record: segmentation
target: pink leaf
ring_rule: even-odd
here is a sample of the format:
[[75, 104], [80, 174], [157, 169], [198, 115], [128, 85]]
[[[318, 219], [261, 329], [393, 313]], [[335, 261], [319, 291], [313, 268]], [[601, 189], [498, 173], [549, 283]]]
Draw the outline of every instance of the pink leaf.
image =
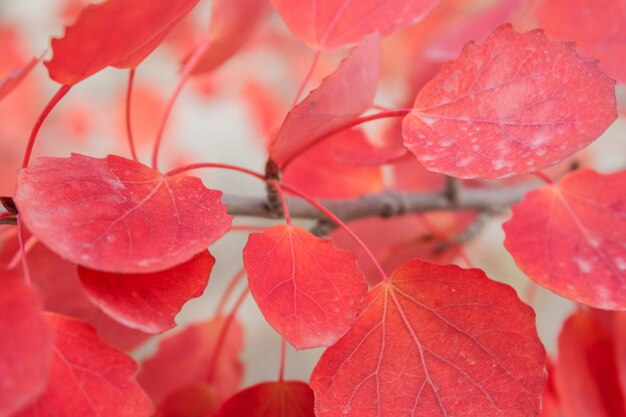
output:
[[34, 235], [59, 255], [75, 263], [97, 270], [120, 273], [148, 273], [166, 269], [187, 261], [221, 237], [230, 228], [231, 218], [226, 212], [226, 207], [220, 202], [221, 192], [206, 189], [198, 178], [185, 176], [166, 176], [139, 163], [112, 155], [101, 160], [73, 153], [70, 158], [41, 158], [36, 165], [20, 171], [15, 201], [24, 222]]
[[298, 349], [332, 345], [352, 324], [361, 301], [367, 289], [363, 276], [356, 262], [356, 256], [350, 252], [335, 247], [330, 241], [317, 238], [305, 230], [297, 227], [281, 225], [267, 229], [262, 233], [254, 233], [250, 235], [243, 254], [251, 292], [267, 321], [294, 346]]
[[10, 74], [4, 79], [0, 79], [0, 100], [1, 100], [16, 88], [22, 81], [32, 70], [39, 62], [42, 58], [33, 58], [28, 64]]
[[536, 333], [534, 312], [519, 300], [513, 289], [503, 284], [490, 281], [482, 271], [475, 269], [465, 270], [455, 266], [443, 266], [414, 259], [394, 271], [389, 283], [382, 283], [370, 290], [356, 322], [337, 343], [325, 351], [313, 372], [310, 383], [316, 397], [316, 417], [390, 417], [394, 416], [525, 417], [537, 415], [541, 394], [545, 381], [545, 351]]
[[509, 25], [504, 25], [494, 31], [482, 45], [467, 44], [458, 59], [444, 65], [436, 77], [425, 86], [418, 95], [412, 112], [405, 118], [403, 126], [404, 143], [427, 169], [461, 178], [497, 178], [528, 173], [554, 165], [593, 142], [616, 118], [614, 82], [603, 74], [596, 61], [579, 56], [572, 43], [550, 41], [540, 29], [519, 34]]
[[82, 12], [74, 24], [66, 28], [65, 34], [61, 39], [52, 39], [53, 58], [45, 63], [53, 80], [66, 85], [73, 85], [109, 66], [121, 68], [136, 68], [161, 42], [166, 35], [195, 7], [199, 0], [170, 0], [166, 2], [150, 0], [107, 0], [101, 3], [88, 5]]
[[0, 332], [2, 339], [0, 346], [0, 416], [9, 416], [38, 397], [45, 387], [49, 373], [52, 351], [52, 339], [44, 318], [40, 298], [16, 275], [0, 269]]
[[376, 91], [378, 79], [380, 60], [380, 40], [378, 35], [372, 35], [365, 38], [361, 44], [351, 51], [350, 55], [342, 62], [336, 71], [323, 80], [319, 88], [313, 91], [288, 114], [275, 140], [271, 145], [270, 154], [276, 163], [282, 165], [296, 154], [311, 146], [317, 138], [355, 119], [362, 113], [371, 107]]
[[599, 308], [621, 310], [626, 309], [626, 248], [623, 243], [626, 238], [626, 201], [622, 192], [626, 186], [626, 170], [610, 175], [598, 174], [588, 168], [565, 175], [557, 184], [528, 193], [522, 202], [513, 207], [513, 218], [503, 225], [506, 235], [505, 246], [513, 256], [519, 268], [541, 285], [565, 297]]
[[109, 416], [124, 417], [149, 417], [154, 410], [150, 400], [135, 380], [136, 365], [133, 359], [103, 343], [90, 326], [82, 322], [49, 312], [46, 316], [49, 325], [55, 333], [53, 361], [47, 388], [34, 404], [19, 413], [16, 417], [55, 416], [70, 416], [93, 417]]
[[384, 36], [392, 33], [401, 28], [419, 21], [435, 7], [442, 0], [396, 0], [392, 1], [380, 0], [361, 0], [357, 1], [343, 0], [272, 0], [275, 6], [293, 34], [316, 49], [330, 49], [357, 44], [366, 35], [376, 31]]
[[298, 381], [282, 381], [278, 382], [263, 382], [250, 387], [236, 394], [225, 402], [214, 417], [314, 417], [314, 399], [312, 390], [306, 383]]
[[78, 271], [83, 287], [91, 301], [103, 311], [112, 318], [129, 327], [149, 333], [161, 333], [176, 326], [174, 318], [186, 302], [193, 298], [199, 297], [205, 290], [215, 260], [208, 251], [204, 251], [187, 262], [166, 270], [147, 274], [122, 274], [108, 273], [79, 267]]

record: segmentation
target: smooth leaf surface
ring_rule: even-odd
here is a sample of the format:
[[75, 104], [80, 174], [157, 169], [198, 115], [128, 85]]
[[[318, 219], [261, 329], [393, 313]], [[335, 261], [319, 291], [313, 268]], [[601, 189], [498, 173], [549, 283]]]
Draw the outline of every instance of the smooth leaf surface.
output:
[[23, 67], [16, 70], [4, 78], [0, 80], [0, 100], [1, 100], [16, 88], [22, 81], [35, 67], [39, 62], [41, 58], [34, 58]]
[[384, 0], [362, 0], [358, 1], [344, 0], [273, 0], [274, 5], [292, 33], [315, 49], [329, 49], [353, 45], [359, 42], [364, 36], [376, 31], [383, 35], [388, 35], [401, 28], [419, 21], [442, 0], [395, 0], [391, 2]]
[[54, 334], [54, 355], [46, 389], [36, 402], [19, 413], [16, 417], [63, 416], [98, 417], [106, 416], [129, 417], [149, 417], [153, 412], [153, 406], [146, 394], [135, 380], [136, 364], [132, 358], [106, 345], [99, 339], [91, 326], [71, 318], [47, 312], [46, 319]]
[[270, 4], [270, 0], [215, 0], [212, 5], [211, 20], [209, 33], [212, 43], [208, 50], [200, 59], [194, 68], [192, 74], [199, 74], [209, 72], [220, 66], [234, 55], [253, 35], [266, 15]]
[[239, 392], [225, 402], [214, 417], [238, 417], [242, 416], [251, 417], [314, 417], [314, 399], [312, 390], [306, 383], [299, 381], [284, 381], [280, 382], [262, 382]]
[[52, 353], [52, 338], [43, 314], [40, 297], [31, 289], [15, 274], [0, 269], [0, 332], [2, 340], [0, 344], [0, 416], [9, 416], [36, 398], [44, 390], [48, 377]]
[[522, 202], [512, 207], [513, 216], [503, 227], [506, 234], [505, 246], [513, 256], [519, 268], [539, 284], [560, 295], [598, 308], [620, 310], [626, 309], [626, 209], [626, 202], [623, 191], [626, 186], [626, 170], [608, 175], [600, 174], [587, 168], [565, 175], [557, 184], [529, 192]]
[[104, 312], [112, 318], [129, 327], [149, 333], [160, 333], [175, 327], [175, 317], [186, 302], [201, 295], [207, 286], [210, 274], [215, 261], [208, 251], [204, 251], [185, 263], [166, 270], [147, 274], [119, 274], [103, 272], [79, 267], [78, 272], [84, 289], [90, 300]]
[[356, 322], [337, 343], [325, 351], [313, 372], [310, 383], [316, 397], [316, 417], [389, 417], [394, 416], [525, 417], [539, 413], [539, 401], [545, 381], [545, 351], [537, 336], [534, 311], [521, 302], [511, 287], [488, 279], [481, 270], [439, 265], [413, 259], [392, 273], [390, 284], [382, 283], [371, 289]]
[[139, 163], [114, 155], [100, 159], [74, 154], [69, 158], [40, 158], [36, 164], [20, 171], [15, 201], [25, 224], [34, 235], [59, 255], [77, 264], [101, 271], [121, 273], [149, 273], [173, 267], [190, 259], [213, 243], [229, 230], [231, 219], [221, 201], [221, 192], [206, 189], [199, 178], [185, 176], [166, 176]]
[[154, 417], [213, 417], [219, 408], [220, 401], [216, 392], [210, 385], [199, 383], [185, 388], [168, 395], [166, 399], [160, 404]]
[[73, 85], [109, 66], [121, 68], [136, 68], [161, 42], [166, 35], [195, 7], [199, 0], [170, 0], [166, 2], [149, 0], [108, 0], [101, 3], [92, 4], [85, 7], [74, 24], [67, 27], [62, 38], [52, 40], [53, 58], [45, 63], [51, 79], [65, 85]]
[[427, 169], [460, 178], [497, 178], [533, 172], [556, 164], [593, 142], [616, 118], [614, 82], [601, 71], [597, 61], [579, 56], [573, 43], [550, 41], [540, 29], [518, 34], [509, 24], [497, 28], [482, 45], [467, 44], [457, 59], [444, 65], [436, 77], [422, 88], [416, 99], [413, 111], [404, 119], [403, 128], [404, 143]]
[[215, 350], [215, 345], [225, 319], [221, 317], [190, 325], [163, 340], [159, 346], [157, 353], [142, 363], [138, 379], [141, 384], [156, 404], [161, 404], [170, 394], [174, 394], [200, 383], [211, 383], [221, 401], [230, 396], [238, 389], [243, 377], [243, 366], [239, 358], [243, 345], [243, 331], [240, 323], [234, 322], [227, 332], [224, 344], [220, 352], [213, 381], [207, 381], [209, 369]]
[[250, 291], [267, 321], [290, 343], [298, 349], [332, 345], [351, 325], [367, 288], [363, 275], [358, 266], [355, 254], [335, 247], [329, 240], [319, 239], [304, 229], [286, 225], [281, 225], [266, 229], [263, 233], [251, 233], [243, 252], [244, 263], [248, 276]]
[[364, 39], [360, 45], [352, 50], [350, 54], [331, 75], [325, 78], [319, 88], [314, 90], [292, 110], [288, 114], [277, 136], [270, 149], [270, 154], [276, 163], [281, 165], [289, 159], [292, 155], [305, 149], [313, 143], [315, 139], [355, 119], [372, 106], [375, 95], [378, 81], [380, 61], [380, 39], [378, 35], [370, 35]]
[[538, 10], [537, 15], [540, 26], [553, 36], [561, 39], [574, 40], [584, 54], [600, 59], [602, 66], [609, 75], [615, 78], [621, 83], [626, 82], [626, 67], [623, 62], [623, 58], [626, 54], [626, 4], [621, 0], [598, 0], [591, 2], [584, 0], [544, 0]]

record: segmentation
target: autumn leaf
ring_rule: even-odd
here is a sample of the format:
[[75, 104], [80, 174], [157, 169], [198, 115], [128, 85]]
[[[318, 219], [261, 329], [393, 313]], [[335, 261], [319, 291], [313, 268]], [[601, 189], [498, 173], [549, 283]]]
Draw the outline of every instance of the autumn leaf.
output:
[[355, 119], [362, 113], [371, 107], [377, 88], [380, 60], [380, 40], [378, 35], [370, 35], [364, 39], [360, 45], [352, 50], [350, 54], [331, 75], [325, 78], [319, 88], [311, 92], [308, 96], [289, 112], [270, 148], [270, 155], [278, 165], [282, 165], [295, 155], [312, 145], [317, 138]]
[[0, 100], [1, 100], [16, 88], [22, 81], [33, 69], [39, 62], [42, 58], [34, 58], [24, 66], [16, 70], [4, 78], [0, 80]]
[[214, 417], [238, 417], [242, 416], [251, 417], [314, 417], [314, 399], [312, 390], [306, 383], [299, 381], [281, 381], [277, 382], [265, 382], [254, 385], [236, 394], [225, 402]]
[[205, 290], [215, 260], [207, 251], [203, 251], [185, 263], [163, 271], [145, 274], [124, 274], [108, 273], [79, 267], [78, 272], [84, 289], [90, 300], [104, 312], [112, 318], [129, 327], [149, 333], [160, 333], [175, 327], [175, 317], [185, 303], [193, 298], [199, 297]]
[[120, 68], [136, 68], [162, 41], [167, 34], [195, 7], [199, 0], [170, 0], [166, 2], [149, 0], [107, 0], [101, 3], [91, 4], [85, 7], [74, 24], [67, 27], [62, 38], [52, 40], [53, 58], [45, 63], [51, 79], [65, 85], [73, 85], [109, 66]]
[[46, 319], [54, 334], [54, 353], [47, 387], [42, 395], [31, 405], [14, 417], [63, 416], [99, 417], [106, 415], [121, 417], [148, 417], [153, 413], [153, 407], [148, 397], [135, 380], [136, 364], [132, 358], [106, 345], [99, 339], [91, 326], [71, 318], [47, 312]]
[[623, 62], [626, 52], [626, 4], [619, 0], [598, 0], [591, 2], [584, 0], [543, 0], [537, 12], [538, 22], [550, 35], [561, 39], [574, 40], [585, 55], [600, 59], [602, 66], [609, 75], [615, 78], [621, 83], [626, 82], [626, 67]]
[[607, 175], [597, 173], [589, 169], [582, 169], [566, 175], [558, 183], [528, 193], [522, 202], [512, 207], [513, 217], [502, 226], [506, 234], [505, 247], [513, 256], [519, 268], [539, 284], [560, 295], [598, 308], [620, 310], [626, 309], [626, 248], [623, 243], [626, 236], [626, 202], [623, 193], [626, 182], [626, 170]]
[[0, 416], [9, 416], [38, 397], [45, 387], [48, 377], [52, 352], [52, 340], [51, 335], [43, 315], [40, 297], [15, 274], [0, 269], [0, 334], [2, 334], [2, 343], [0, 343]]
[[364, 36], [377, 31], [384, 36], [420, 20], [430, 12], [442, 0], [395, 0], [391, 2], [384, 0], [353, 1], [347, 0], [273, 0], [274, 5], [292, 33], [315, 49], [330, 49], [357, 44]]
[[216, 392], [210, 385], [197, 383], [170, 394], [166, 398], [158, 407], [155, 417], [213, 417], [219, 408], [220, 402]]
[[534, 311], [519, 300], [513, 289], [506, 285], [489, 280], [481, 270], [439, 265], [413, 259], [393, 272], [390, 283], [382, 283], [371, 289], [353, 326], [338, 342], [325, 351], [312, 374], [310, 383], [316, 397], [316, 417], [354, 416], [363, 417], [387, 417], [404, 415], [474, 417], [525, 417], [538, 414], [545, 377], [544, 365], [545, 352], [536, 332]]
[[209, 34], [211, 44], [208, 50], [199, 60], [193, 69], [192, 74], [202, 74], [213, 70], [221, 65], [233, 56], [252, 36], [266, 15], [270, 4], [269, 0], [214, 0], [212, 4], [211, 20]]
[[202, 383], [211, 384], [217, 394], [220, 401], [230, 396], [238, 389], [243, 377], [243, 366], [239, 358], [243, 345], [243, 331], [240, 324], [236, 321], [229, 327], [217, 361], [213, 381], [207, 381], [210, 368], [214, 359], [217, 338], [225, 322], [223, 316], [190, 325], [178, 332], [162, 340], [157, 353], [143, 362], [138, 377], [140, 383], [156, 404], [161, 404], [169, 396], [188, 389], [192, 386]]
[[25, 224], [34, 235], [63, 258], [92, 269], [118, 273], [150, 273], [173, 267], [190, 259], [213, 243], [230, 229], [231, 218], [226, 212], [226, 207], [220, 202], [221, 192], [206, 189], [198, 178], [186, 176], [166, 176], [139, 163], [114, 155], [101, 159], [74, 154], [69, 158], [40, 158], [37, 164], [20, 171], [15, 201]]
[[363, 276], [356, 262], [356, 256], [350, 252], [335, 247], [330, 241], [317, 238], [303, 228], [287, 225], [281, 225], [266, 229], [263, 233], [254, 233], [250, 235], [243, 254], [250, 290], [266, 320], [290, 343], [298, 349], [332, 345], [351, 325], [363, 297], [367, 289]]
[[540, 29], [518, 34], [509, 24], [497, 28], [482, 45], [467, 44], [457, 59], [444, 65], [438, 74], [418, 94], [413, 110], [403, 121], [404, 143], [427, 169], [460, 178], [497, 178], [533, 172], [556, 164], [593, 142], [616, 119], [616, 106], [614, 84], [599, 68], [597, 61], [579, 56], [573, 43], [550, 41]]

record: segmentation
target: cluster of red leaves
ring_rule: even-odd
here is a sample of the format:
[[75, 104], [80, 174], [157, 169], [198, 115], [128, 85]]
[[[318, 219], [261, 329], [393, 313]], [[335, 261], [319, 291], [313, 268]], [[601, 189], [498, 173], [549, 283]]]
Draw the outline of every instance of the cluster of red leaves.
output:
[[[441, 213], [405, 216], [390, 220], [364, 219], [326, 240], [292, 224], [276, 226], [251, 235], [243, 253], [249, 289], [267, 322], [297, 349], [327, 347], [308, 381], [267, 381], [240, 391], [243, 369], [238, 357], [244, 342], [233, 311], [166, 336], [154, 357], [143, 362], [138, 376], [136, 362], [124, 353], [148, 337], [176, 327], [174, 318], [186, 302], [204, 292], [215, 261], [206, 249], [230, 230], [232, 220], [218, 190], [210, 190], [183, 168], [164, 174], [155, 169], [158, 138], [152, 168], [114, 154], [102, 159], [76, 154], [66, 158], [45, 157], [19, 171], [14, 199], [18, 214], [8, 205], [5, 217], [19, 219], [19, 230], [3, 235], [0, 260], [0, 333], [7, 335], [0, 345], [0, 417], [99, 415], [184, 417], [235, 416], [501, 416], [522, 417], [538, 415], [543, 389], [547, 416], [624, 416], [625, 365], [624, 318], [617, 313], [579, 313], [568, 320], [561, 335], [553, 379], [545, 390], [545, 351], [536, 333], [534, 312], [506, 285], [490, 280], [483, 271], [448, 265], [459, 252], [453, 241], [473, 220], [476, 213]], [[581, 56], [573, 43], [551, 39], [540, 29], [521, 33], [505, 23], [525, 2], [507, 0], [475, 13], [470, 22], [456, 27], [455, 18], [464, 14], [459, 2], [435, 0], [311, 0], [273, 0], [274, 7], [294, 36], [315, 49], [315, 59], [332, 49], [354, 47], [332, 73], [303, 99], [281, 113], [265, 115], [269, 160], [283, 176], [284, 189], [309, 200], [298, 188], [318, 197], [347, 198], [389, 189], [437, 191], [443, 188], [443, 174], [465, 180], [513, 177], [556, 165], [594, 141], [616, 118], [614, 83], [601, 69], [624, 81], [614, 57], [624, 48], [623, 5], [616, 0], [603, 0], [611, 28], [600, 38], [593, 26], [572, 33], [554, 18], [565, 8], [568, 25], [582, 21], [587, 5], [545, 0], [537, 14], [554, 37], [577, 38], [584, 52], [602, 61]], [[528, 277], [561, 295], [600, 309], [625, 310], [626, 233], [625, 170], [607, 176], [584, 168], [526, 196], [505, 226], [507, 248]], [[192, 11], [199, 1], [109, 0], [85, 7], [60, 39], [52, 40], [53, 58], [45, 63], [51, 79], [63, 85], [34, 128], [26, 153], [25, 165], [44, 117], [71, 87], [109, 66], [134, 71]], [[181, 56], [185, 77], [215, 70], [251, 40], [269, 10], [268, 1], [214, 0], [209, 32], [198, 48]], [[391, 76], [380, 39], [421, 20], [434, 11], [411, 35], [404, 57], [440, 57], [406, 72], [412, 108], [371, 114], [380, 78]], [[40, 61], [36, 57], [0, 80], [0, 101], [19, 86]], [[403, 117], [401, 125], [389, 125], [384, 139], [376, 144], [358, 124], [387, 117]], [[382, 165], [390, 162], [394, 179], [387, 184]], [[370, 248], [354, 247], [354, 230]], [[258, 177], [282, 190], [274, 176]], [[407, 148], [422, 165], [402, 157]], [[592, 399], [583, 402], [581, 392], [594, 392]], [[587, 376], [580, 385], [571, 372]], [[12, 272], [22, 261], [23, 274]]]

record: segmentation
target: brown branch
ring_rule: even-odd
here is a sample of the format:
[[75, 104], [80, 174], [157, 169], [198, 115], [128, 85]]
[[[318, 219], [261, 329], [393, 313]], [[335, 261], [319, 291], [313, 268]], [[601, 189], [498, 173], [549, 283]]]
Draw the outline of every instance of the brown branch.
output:
[[[348, 221], [370, 216], [392, 217], [407, 213], [448, 210], [500, 211], [521, 200], [526, 192], [537, 187], [538, 183], [504, 187], [472, 188], [459, 188], [454, 202], [450, 201], [449, 197], [445, 192], [435, 193], [411, 193], [389, 192], [364, 196], [353, 200], [320, 200], [320, 202], [344, 221]], [[275, 218], [275, 213], [269, 206], [266, 197], [246, 197], [226, 194], [223, 198], [224, 203], [229, 207], [229, 213], [233, 215], [267, 218]], [[314, 219], [325, 219], [324, 215], [304, 201], [294, 198], [288, 198], [288, 207], [293, 218]]]

